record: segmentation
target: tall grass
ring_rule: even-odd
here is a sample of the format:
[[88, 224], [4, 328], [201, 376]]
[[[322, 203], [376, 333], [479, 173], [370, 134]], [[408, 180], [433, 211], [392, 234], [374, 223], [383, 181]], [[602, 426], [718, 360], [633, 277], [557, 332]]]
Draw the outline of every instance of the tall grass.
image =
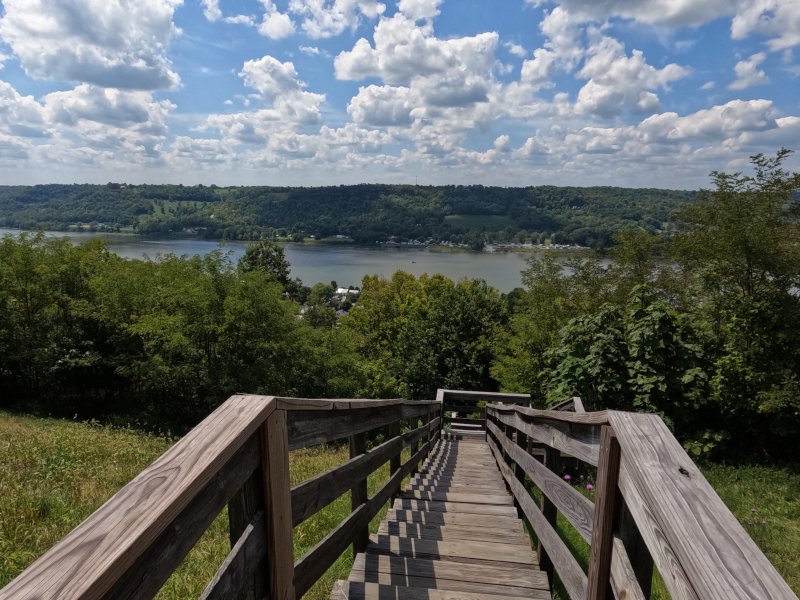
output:
[[[97, 424], [13, 416], [0, 411], [0, 588], [6, 584], [95, 510], [170, 446], [174, 440], [149, 435], [131, 430], [105, 427]], [[156, 597], [162, 600], [176, 600], [199, 596], [225, 558], [230, 548], [227, 512], [223, 510]], [[350, 513], [350, 493], [345, 493], [327, 507], [294, 529], [295, 559], [300, 557], [322, 539]], [[293, 485], [342, 463], [350, 457], [346, 444], [293, 451], [290, 456], [290, 480]], [[334, 580], [348, 577], [352, 556], [349, 548], [305, 596], [311, 600], [321, 600], [328, 597]], [[368, 489], [371, 495], [389, 479], [388, 464], [369, 476]], [[370, 531], [375, 532], [386, 511], [386, 507], [372, 521]]]

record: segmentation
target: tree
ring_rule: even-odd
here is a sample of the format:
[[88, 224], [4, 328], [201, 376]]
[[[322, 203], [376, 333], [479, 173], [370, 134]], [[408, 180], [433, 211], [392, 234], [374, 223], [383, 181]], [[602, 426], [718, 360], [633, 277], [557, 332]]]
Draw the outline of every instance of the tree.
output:
[[239, 269], [244, 272], [251, 272], [257, 270], [263, 271], [275, 281], [285, 288], [290, 284], [290, 265], [286, 259], [283, 248], [271, 240], [261, 240], [248, 246], [244, 254], [239, 260]]

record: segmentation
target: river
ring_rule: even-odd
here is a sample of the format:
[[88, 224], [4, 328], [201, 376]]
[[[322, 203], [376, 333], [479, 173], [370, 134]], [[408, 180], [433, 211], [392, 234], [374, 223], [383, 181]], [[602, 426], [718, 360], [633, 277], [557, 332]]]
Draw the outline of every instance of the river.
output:
[[[335, 280], [339, 286], [360, 286], [364, 275], [377, 274], [389, 277], [399, 269], [415, 275], [440, 273], [455, 280], [466, 277], [484, 279], [487, 283], [503, 292], [507, 292], [521, 285], [521, 273], [531, 252], [509, 252], [487, 253], [436, 247], [364, 247], [341, 243], [284, 243], [285, 255], [290, 264], [292, 277], [298, 277], [308, 286], [320, 281], [327, 283]], [[226, 242], [221, 245], [217, 242], [197, 239], [149, 238], [127, 234], [46, 232], [48, 236], [67, 237], [76, 242], [99, 237], [107, 240], [110, 249], [122, 257], [131, 258], [155, 257], [160, 254], [173, 253], [177, 255], [203, 255], [218, 248], [230, 253], [234, 262], [244, 252], [247, 242]], [[21, 233], [17, 230], [0, 228], [0, 235]]]

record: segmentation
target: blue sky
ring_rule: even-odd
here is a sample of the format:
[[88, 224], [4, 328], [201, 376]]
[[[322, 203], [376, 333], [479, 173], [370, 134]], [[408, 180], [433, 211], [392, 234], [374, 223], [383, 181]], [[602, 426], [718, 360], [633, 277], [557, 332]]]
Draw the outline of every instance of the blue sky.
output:
[[746, 170], [748, 156], [760, 152], [771, 154], [783, 146], [800, 151], [800, 0], [2, 0], [0, 16], [0, 181], [5, 184], [65, 182], [196, 183], [227, 185], [321, 185], [369, 182], [517, 185], [608, 185], [696, 188], [707, 184], [709, 170]]

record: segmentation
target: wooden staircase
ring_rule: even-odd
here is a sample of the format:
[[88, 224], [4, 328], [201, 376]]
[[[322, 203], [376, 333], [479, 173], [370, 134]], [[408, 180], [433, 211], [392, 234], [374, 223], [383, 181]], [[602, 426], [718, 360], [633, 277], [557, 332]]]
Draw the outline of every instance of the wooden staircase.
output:
[[396, 499], [376, 535], [371, 536], [365, 552], [357, 554], [349, 579], [337, 582], [331, 594], [332, 599], [387, 599], [398, 598], [449, 600], [462, 599], [466, 600], [512, 598], [550, 599], [547, 576], [538, 569], [538, 560], [489, 447], [482, 438], [452, 439], [448, 436], [441, 440], [421, 469], [412, 479], [409, 489]]

